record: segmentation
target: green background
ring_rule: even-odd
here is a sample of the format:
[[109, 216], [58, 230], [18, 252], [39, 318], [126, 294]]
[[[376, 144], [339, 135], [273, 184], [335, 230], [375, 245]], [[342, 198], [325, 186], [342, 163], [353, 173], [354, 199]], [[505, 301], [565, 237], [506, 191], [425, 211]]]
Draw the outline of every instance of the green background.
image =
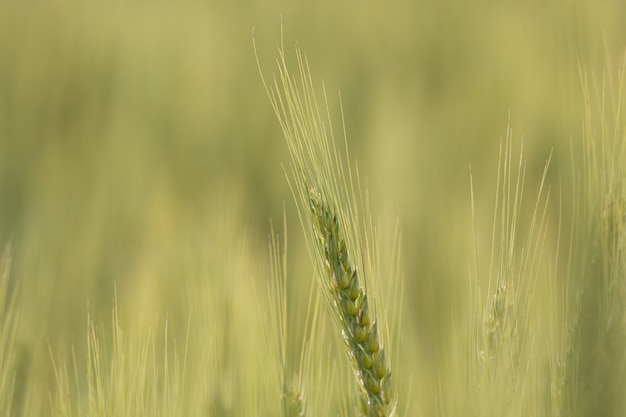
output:
[[[324, 81], [336, 130], [340, 125], [340, 90], [351, 157], [357, 160], [362, 181], [366, 185], [383, 240], [391, 238], [396, 220], [402, 233], [402, 269], [405, 282], [404, 328], [416, 352], [425, 382], [444, 365], [449, 323], [463, 320], [456, 305], [463, 296], [473, 251], [469, 175], [471, 166], [477, 198], [478, 223], [489, 230], [500, 142], [510, 121], [516, 146], [523, 140], [529, 188], [537, 187], [546, 158], [554, 152], [548, 182], [557, 187], [571, 182], [571, 144], [582, 140], [583, 104], [579, 68], [600, 74], [606, 65], [617, 70], [626, 40], [626, 3], [617, 1], [279, 1], [133, 1], [90, 2], [68, 1], [3, 1], [0, 5], [0, 243], [12, 242], [14, 253], [11, 286], [19, 284], [20, 321], [16, 337], [21, 367], [18, 382], [31, 378], [45, 387], [53, 379], [47, 345], [60, 357], [73, 345], [82, 350], [88, 313], [97, 321], [108, 322], [115, 290], [128, 320], [141, 316], [148, 322], [181, 321], [170, 331], [181, 336], [190, 310], [216, 309], [224, 328], [231, 328], [229, 311], [241, 311], [243, 324], [253, 296], [246, 285], [231, 287], [232, 273], [263, 281], [268, 275], [267, 239], [271, 219], [280, 224], [285, 207], [288, 219], [290, 275], [293, 297], [306, 300], [312, 274], [294, 204], [281, 164], [289, 164], [288, 152], [259, 75], [252, 42], [254, 34], [262, 72], [271, 78], [282, 28], [288, 60], [295, 63], [292, 46], [297, 43], [308, 56], [316, 87]], [[222, 301], [223, 306], [201, 306], [207, 293]], [[214, 334], [208, 326], [204, 337], [231, 340], [226, 331]], [[485, 231], [484, 247], [491, 242]]]

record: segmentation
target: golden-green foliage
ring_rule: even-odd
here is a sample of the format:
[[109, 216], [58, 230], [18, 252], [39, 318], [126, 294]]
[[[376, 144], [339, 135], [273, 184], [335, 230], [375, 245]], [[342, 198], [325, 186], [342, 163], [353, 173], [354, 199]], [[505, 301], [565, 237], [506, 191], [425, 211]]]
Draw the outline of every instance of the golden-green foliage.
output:
[[77, 352], [73, 351], [71, 364], [63, 362], [58, 366], [54, 366], [55, 379], [58, 385], [57, 394], [52, 400], [53, 416], [122, 416], [145, 415], [161, 416], [200, 415], [202, 411], [196, 409], [200, 404], [194, 402], [193, 393], [183, 388], [182, 384], [185, 379], [187, 346], [170, 346], [171, 342], [168, 336], [166, 323], [162, 344], [155, 340], [156, 335], [152, 329], [136, 328], [127, 333], [121, 326], [117, 303], [113, 310], [113, 325], [110, 338], [104, 332], [103, 326], [96, 326], [88, 317], [87, 334], [87, 367], [85, 375], [80, 375], [76, 359]]
[[[6, 1], [0, 2], [0, 247], [11, 241], [0, 263], [0, 415], [13, 417], [186, 416], [350, 416], [383, 412], [406, 416], [626, 416], [625, 158], [624, 73], [624, 5], [612, 0], [488, 2], [394, 0], [381, 6], [352, 0], [303, 2], [220, 0], [199, 1]], [[298, 40], [310, 61], [281, 46], [273, 100], [284, 123], [278, 124], [262, 87], [250, 42], [252, 26], [263, 70], [276, 65], [269, 50], [282, 12], [288, 40]], [[268, 220], [279, 218], [285, 210], [284, 238], [277, 238]], [[324, 76], [325, 89], [312, 94], [318, 76]]]

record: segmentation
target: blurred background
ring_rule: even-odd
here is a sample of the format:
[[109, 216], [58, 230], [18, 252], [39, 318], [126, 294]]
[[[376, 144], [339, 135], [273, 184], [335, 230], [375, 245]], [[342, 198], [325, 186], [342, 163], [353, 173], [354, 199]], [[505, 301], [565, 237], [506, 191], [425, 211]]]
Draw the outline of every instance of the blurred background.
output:
[[441, 324], [456, 320], [454, 307], [465, 287], [455, 284], [468, 276], [473, 252], [469, 176], [471, 166], [479, 221], [490, 227], [500, 139], [510, 123], [518, 147], [523, 137], [529, 188], [537, 186], [545, 160], [554, 152], [548, 183], [570, 183], [570, 143], [581, 140], [583, 105], [578, 67], [600, 72], [608, 60], [617, 69], [626, 43], [626, 2], [610, 0], [490, 1], [253, 1], [9, 1], [0, 2], [0, 243], [12, 242], [14, 250], [11, 286], [19, 285], [20, 324], [17, 333], [22, 377], [35, 368], [41, 381], [50, 378], [48, 345], [61, 354], [72, 344], [82, 347], [87, 316], [108, 322], [115, 291], [128, 317], [145, 317], [146, 322], [188, 317], [194, 296], [200, 306], [205, 295], [244, 305], [255, 298], [228, 287], [232, 274], [241, 273], [253, 280], [267, 277], [267, 241], [271, 219], [279, 224], [286, 209], [290, 242], [290, 267], [294, 277], [308, 280], [293, 287], [294, 297], [307, 297], [312, 270], [282, 165], [288, 163], [288, 151], [260, 78], [252, 44], [254, 33], [262, 72], [269, 79], [274, 71], [282, 20], [288, 60], [295, 63], [292, 46], [297, 43], [307, 55], [318, 87], [324, 79], [332, 116], [340, 127], [340, 90], [349, 145], [367, 187], [383, 240], [391, 238], [396, 221], [402, 233], [402, 267], [408, 297], [404, 321], [426, 367], [438, 368], [448, 336]]

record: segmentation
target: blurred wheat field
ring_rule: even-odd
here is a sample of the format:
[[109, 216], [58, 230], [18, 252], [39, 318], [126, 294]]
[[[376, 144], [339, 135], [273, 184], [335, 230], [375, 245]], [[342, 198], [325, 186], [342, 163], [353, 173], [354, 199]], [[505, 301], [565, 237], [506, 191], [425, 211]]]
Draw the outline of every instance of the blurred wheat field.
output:
[[401, 311], [389, 324], [389, 354], [397, 399], [397, 415], [506, 415], [619, 416], [625, 414], [626, 366], [626, 237], [626, 139], [622, 104], [626, 7], [616, 1], [446, 2], [304, 2], [182, 1], [88, 3], [69, 0], [54, 2], [5, 1], [0, 4], [0, 245], [4, 248], [0, 274], [0, 416], [174, 416], [287, 415], [286, 401], [293, 398], [306, 415], [355, 415], [350, 405], [357, 390], [330, 320], [319, 298], [298, 215], [283, 167], [289, 165], [290, 155], [260, 78], [252, 44], [253, 30], [261, 69], [268, 79], [274, 71], [283, 21], [286, 61], [296, 74], [295, 43], [306, 53], [319, 98], [324, 80], [331, 120], [341, 137], [341, 99], [350, 154], [367, 192], [377, 234], [381, 270], [396, 268], [397, 233], [401, 234], [398, 271], [403, 286], [401, 306], [394, 305], [391, 275], [382, 274], [377, 285], [385, 312]]

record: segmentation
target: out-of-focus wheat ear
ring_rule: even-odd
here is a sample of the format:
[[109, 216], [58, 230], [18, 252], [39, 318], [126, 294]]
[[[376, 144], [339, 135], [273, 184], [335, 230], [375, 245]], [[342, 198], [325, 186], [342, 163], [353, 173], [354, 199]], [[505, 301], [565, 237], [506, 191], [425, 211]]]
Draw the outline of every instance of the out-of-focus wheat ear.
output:
[[[276, 233], [272, 223], [269, 246], [270, 251], [271, 281], [269, 291], [270, 301], [270, 320], [272, 325], [268, 332], [268, 337], [278, 332], [279, 373], [281, 388], [281, 416], [288, 417], [302, 417], [306, 415], [305, 399], [303, 385], [303, 380], [308, 372], [305, 368], [309, 358], [305, 348], [300, 353], [300, 367], [296, 373], [290, 371], [288, 364], [288, 358], [290, 351], [288, 344], [288, 286], [287, 263], [287, 229], [286, 212], [283, 216], [283, 228], [284, 232], [281, 246], [281, 239]], [[313, 323], [309, 322], [309, 314], [304, 329], [303, 336], [306, 340], [311, 337], [310, 333], [315, 327], [316, 314], [312, 316]]]
[[324, 295], [331, 306], [343, 340], [361, 388], [361, 411], [364, 416], [373, 417], [389, 416], [393, 396], [391, 389], [391, 373], [379, 335], [378, 327], [364, 287], [360, 283], [359, 273], [354, 265], [350, 261], [346, 244], [336, 212], [313, 186], [309, 193], [310, 212], [317, 245], [317, 252], [321, 255], [325, 268], [325, 275], [322, 280], [326, 292]]
[[283, 386], [283, 392], [284, 400], [283, 404], [285, 405], [284, 411], [286, 417], [301, 417], [305, 415], [304, 401], [303, 400], [302, 391], [298, 390], [297, 387], [298, 383], [296, 382], [291, 384], [287, 384]]

